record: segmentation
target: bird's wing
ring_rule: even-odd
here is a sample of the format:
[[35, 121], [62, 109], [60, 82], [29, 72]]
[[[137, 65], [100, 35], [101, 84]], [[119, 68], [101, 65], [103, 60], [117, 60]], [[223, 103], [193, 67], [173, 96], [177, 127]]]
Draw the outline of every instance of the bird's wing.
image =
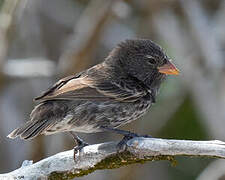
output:
[[148, 92], [144, 90], [141, 86], [131, 80], [127, 79], [121, 80], [116, 82], [114, 81], [104, 79], [96, 80], [87, 76], [70, 76], [59, 81], [54, 85], [47, 91], [40, 96], [34, 99], [41, 101], [61, 99], [64, 100], [88, 100], [111, 101], [121, 101], [132, 102], [137, 100], [141, 97], [145, 96]]

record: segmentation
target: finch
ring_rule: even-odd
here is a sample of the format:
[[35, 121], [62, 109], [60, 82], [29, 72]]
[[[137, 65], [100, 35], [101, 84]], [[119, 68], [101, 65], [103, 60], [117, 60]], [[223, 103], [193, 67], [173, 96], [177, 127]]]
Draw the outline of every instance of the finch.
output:
[[161, 47], [150, 40], [146, 39], [131, 39], [120, 43], [112, 50], [102, 63], [96, 65], [75, 75], [64, 78], [60, 80], [40, 96], [34, 99], [39, 103], [31, 113], [30, 120], [20, 127], [11, 132], [8, 136], [10, 138], [32, 139], [41, 134], [48, 135], [63, 132], [71, 132], [77, 144], [76, 151], [88, 144], [83, 141], [75, 134], [76, 132], [91, 133], [106, 131], [110, 131], [122, 134], [127, 137], [133, 136], [134, 133], [117, 129], [118, 127], [135, 120], [146, 113], [146, 112], [155, 101], [160, 85], [167, 75], [178, 75], [179, 71], [172, 63]]

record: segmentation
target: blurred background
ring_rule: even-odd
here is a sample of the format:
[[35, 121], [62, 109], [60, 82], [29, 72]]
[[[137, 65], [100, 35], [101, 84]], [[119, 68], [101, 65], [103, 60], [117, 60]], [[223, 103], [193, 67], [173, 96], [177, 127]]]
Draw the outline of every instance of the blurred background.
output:
[[[180, 70], [182, 75], [176, 77], [172, 76], [163, 84], [156, 103], [142, 119], [121, 128], [143, 134], [150, 134], [155, 137], [180, 139], [203, 140], [219, 139], [225, 141], [225, 13], [225, 0], [219, 0], [127, 0], [28, 0], [0, 0], [0, 134], [0, 173], [8, 172], [20, 167], [23, 161], [27, 159], [36, 161], [62, 151], [72, 149], [74, 145], [71, 137], [67, 133], [50, 136], [41, 136], [31, 141], [11, 140], [6, 137], [12, 130], [29, 119], [29, 115], [35, 104], [32, 99], [53, 84], [60, 78], [73, 74], [102, 61], [116, 44], [123, 40], [130, 38], [149, 38], [162, 46]], [[178, 164], [173, 168], [169, 162], [163, 161], [132, 165], [118, 169], [97, 171], [87, 176], [78, 179], [104, 180], [108, 178], [117, 180], [156, 179], [174, 180], [209, 179], [225, 179], [225, 162], [220, 160], [177, 157]], [[81, 135], [88, 143], [99, 143], [114, 140], [119, 140], [123, 137], [114, 134], [105, 133]]]

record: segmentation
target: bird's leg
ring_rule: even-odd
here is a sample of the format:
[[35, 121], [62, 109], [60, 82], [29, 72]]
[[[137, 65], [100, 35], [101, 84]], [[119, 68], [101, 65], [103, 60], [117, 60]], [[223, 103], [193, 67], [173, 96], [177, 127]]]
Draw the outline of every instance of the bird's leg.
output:
[[138, 137], [139, 135], [135, 133], [133, 133], [129, 131], [122, 130], [118, 129], [105, 126], [101, 126], [101, 128], [107, 131], [108, 131], [119, 134], [133, 138], [134, 137]]
[[152, 136], [148, 135], [139, 135], [135, 133], [131, 133], [133, 132], [118, 129], [105, 126], [101, 126], [101, 128], [107, 131], [109, 131], [115, 133], [120, 134], [124, 136], [122, 140], [119, 142], [117, 146], [118, 150], [118, 151], [122, 151], [125, 150], [127, 141], [135, 137], [141, 137], [152, 138]]
[[74, 148], [74, 161], [75, 159], [76, 156], [75, 156], [77, 152], [81, 151], [83, 147], [88, 146], [86, 145], [90, 145], [88, 143], [84, 142], [81, 138], [77, 136], [74, 132], [70, 131], [69, 134], [70, 132], [70, 136], [71, 134], [76, 144], [76, 146]]

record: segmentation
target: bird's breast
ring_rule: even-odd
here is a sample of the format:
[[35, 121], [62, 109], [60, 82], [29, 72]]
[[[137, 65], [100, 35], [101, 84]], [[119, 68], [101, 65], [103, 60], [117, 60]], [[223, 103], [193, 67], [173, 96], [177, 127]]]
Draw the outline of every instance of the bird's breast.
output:
[[136, 101], [133, 105], [134, 105], [134, 110], [133, 114], [135, 120], [136, 119], [145, 114], [146, 112], [150, 107], [152, 103], [151, 99], [149, 98], [144, 98], [140, 99], [137, 103]]
[[123, 125], [128, 123], [137, 119], [141, 116], [145, 114], [145, 113], [152, 103], [151, 97], [144, 97], [135, 102], [102, 102], [84, 101], [86, 102], [81, 101], [81, 103], [76, 105], [77, 106], [70, 105], [70, 110], [64, 118], [59, 122], [55, 125], [53, 129], [64, 131], [72, 130], [78, 132], [90, 133], [102, 131], [101, 126], [107, 126], [116, 128]]

